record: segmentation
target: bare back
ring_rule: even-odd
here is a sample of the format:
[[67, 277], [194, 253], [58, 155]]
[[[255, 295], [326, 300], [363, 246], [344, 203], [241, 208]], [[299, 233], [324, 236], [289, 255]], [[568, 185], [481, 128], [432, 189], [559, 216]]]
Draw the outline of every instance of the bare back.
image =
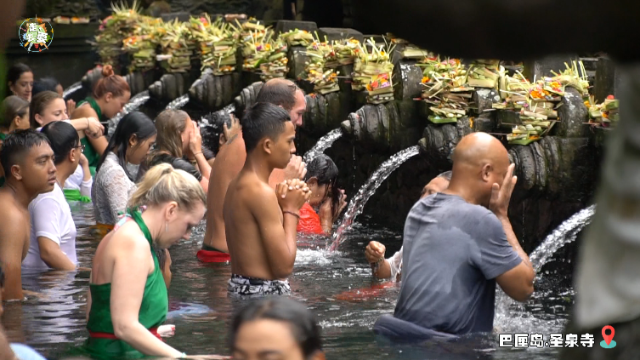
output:
[[[274, 189], [269, 185], [260, 180], [256, 174], [245, 170], [230, 184], [226, 197], [224, 207], [224, 221], [226, 229], [226, 239], [231, 259], [232, 274], [263, 279], [277, 279], [271, 268], [268, 256], [270, 252], [263, 235], [263, 230], [260, 225], [266, 221], [271, 222], [270, 226], [282, 227], [283, 218]], [[271, 217], [265, 220], [261, 213], [268, 213]], [[256, 212], [254, 207], [260, 207], [264, 211]]]
[[[225, 252], [229, 252], [227, 245], [223, 208], [228, 188], [233, 179], [236, 178], [242, 169], [246, 160], [246, 151], [244, 142], [241, 131], [235, 138], [233, 137], [221, 148], [211, 168], [211, 172], [207, 197], [207, 207], [206, 230], [204, 240], [204, 244]], [[283, 169], [274, 169], [269, 182], [275, 189], [275, 184], [283, 181], [285, 177]]]
[[23, 298], [21, 278], [21, 266], [22, 262], [26, 256], [30, 245], [30, 216], [28, 210], [13, 197], [12, 190], [6, 187], [0, 188], [0, 218], [2, 222], [0, 226], [0, 262], [5, 273], [5, 286], [3, 299], [8, 300]]

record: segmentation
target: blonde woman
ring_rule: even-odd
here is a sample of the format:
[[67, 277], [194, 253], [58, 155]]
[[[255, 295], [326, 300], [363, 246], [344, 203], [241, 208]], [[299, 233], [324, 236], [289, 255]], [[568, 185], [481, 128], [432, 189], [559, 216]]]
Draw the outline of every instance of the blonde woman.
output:
[[[132, 358], [144, 355], [178, 358], [186, 355], [164, 343], [157, 334], [157, 329], [165, 320], [168, 308], [167, 290], [154, 248], [165, 249], [182, 239], [188, 239], [192, 229], [204, 217], [206, 197], [198, 181], [190, 175], [167, 164], [161, 164], [150, 169], [144, 177], [128, 203], [127, 214], [117, 229], [103, 239], [97, 249], [93, 262], [88, 303], [88, 328], [90, 335], [84, 347], [90, 354], [122, 358]], [[141, 207], [147, 207], [143, 214], [139, 211]]]

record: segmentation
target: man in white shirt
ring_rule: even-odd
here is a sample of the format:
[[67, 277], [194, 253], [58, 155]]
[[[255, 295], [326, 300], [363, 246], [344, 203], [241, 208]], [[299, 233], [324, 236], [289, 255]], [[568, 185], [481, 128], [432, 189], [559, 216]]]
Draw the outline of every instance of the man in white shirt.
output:
[[[365, 250], [365, 257], [372, 267], [373, 277], [380, 279], [385, 279], [390, 278], [395, 281], [400, 281], [401, 276], [403, 252], [403, 247], [391, 257], [387, 259], [384, 258], [386, 247], [382, 244], [376, 241], [371, 241], [367, 246]], [[451, 177], [451, 170], [440, 174], [429, 182], [423, 189], [421, 193], [420, 199], [435, 193], [440, 192], [448, 188]]]

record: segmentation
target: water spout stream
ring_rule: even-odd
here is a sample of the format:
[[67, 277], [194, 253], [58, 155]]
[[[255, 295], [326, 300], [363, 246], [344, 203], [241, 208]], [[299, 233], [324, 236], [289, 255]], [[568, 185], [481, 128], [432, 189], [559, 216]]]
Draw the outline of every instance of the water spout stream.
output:
[[81, 89], [82, 88], [82, 84], [80, 81], [71, 85], [66, 89], [63, 92], [63, 98], [66, 100], [68, 96], [69, 96], [73, 93]]
[[141, 106], [149, 100], [150, 97], [148, 89], [144, 91], [139, 93], [130, 99], [128, 103], [124, 106], [123, 110], [110, 119], [108, 121], [108, 132], [110, 137], [114, 133], [118, 123], [124, 116], [130, 112], [137, 110]]
[[324, 153], [326, 149], [330, 148], [335, 141], [342, 136], [342, 129], [338, 128], [331, 131], [318, 140], [318, 141], [313, 147], [313, 148], [308, 151], [304, 154], [304, 161], [308, 163], [320, 154]]
[[[591, 221], [595, 213], [596, 205], [592, 205], [575, 214], [565, 221], [557, 228], [547, 236], [543, 242], [529, 255], [530, 260], [537, 275], [534, 282], [540, 281], [542, 277], [541, 268], [551, 260], [553, 254], [565, 245], [575, 241], [578, 235]], [[495, 318], [500, 319], [503, 324], [505, 319], [509, 318], [510, 308], [517, 303], [508, 296], [498, 287], [496, 291], [496, 299]], [[520, 308], [524, 311], [523, 305], [519, 304]]]
[[355, 219], [363, 210], [366, 203], [386, 178], [402, 164], [412, 157], [419, 153], [419, 148], [417, 145], [403, 150], [395, 154], [385, 161], [379, 167], [370, 177], [365, 184], [361, 187], [356, 195], [352, 199], [349, 204], [343, 219], [337, 229], [332, 238], [332, 243], [329, 248], [332, 251], [336, 250], [344, 239], [343, 233], [347, 230], [351, 228]]

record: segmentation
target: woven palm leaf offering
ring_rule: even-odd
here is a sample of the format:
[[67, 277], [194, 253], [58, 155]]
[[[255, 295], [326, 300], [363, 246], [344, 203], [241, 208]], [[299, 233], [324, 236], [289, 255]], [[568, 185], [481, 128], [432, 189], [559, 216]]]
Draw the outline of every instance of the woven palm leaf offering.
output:
[[235, 71], [236, 67], [236, 55], [238, 43], [238, 28], [227, 22], [223, 18], [219, 18], [209, 26], [205, 28], [204, 32], [199, 33], [200, 37], [199, 40], [202, 59], [202, 69], [207, 68], [211, 68], [214, 75], [223, 75]]
[[287, 53], [288, 48], [285, 41], [280, 37], [273, 39], [269, 39], [255, 49], [258, 53], [263, 52], [263, 55], [258, 55], [259, 61], [260, 77], [264, 82], [273, 78], [284, 78], [289, 71]]
[[476, 87], [485, 88], [497, 88], [501, 72], [499, 60], [489, 60], [477, 59], [470, 67], [467, 81], [469, 86], [476, 88]]
[[507, 140], [511, 144], [526, 145], [543, 137], [548, 134], [557, 121], [558, 94], [562, 92], [561, 85], [555, 82], [547, 83], [541, 81], [536, 84], [531, 85], [528, 91], [528, 95], [527, 102], [519, 108], [519, 114], [522, 125], [514, 125], [512, 134], [507, 136]]
[[532, 85], [518, 70], [514, 76], [512, 76], [501, 74], [499, 90], [502, 102], [496, 102], [492, 104], [493, 109], [514, 110], [519, 110], [529, 106], [529, 92], [532, 86]]
[[116, 66], [120, 65], [118, 59], [124, 52], [122, 48], [124, 39], [132, 35], [135, 28], [140, 17], [138, 2], [134, 1], [133, 6], [129, 9], [125, 3], [117, 4], [112, 4], [113, 14], [103, 20], [95, 37], [95, 42], [92, 43], [96, 49], [101, 59], [102, 64]]
[[618, 112], [619, 106], [619, 101], [613, 95], [609, 95], [602, 104], [596, 104], [592, 95], [589, 100], [585, 102], [589, 109], [589, 115], [590, 119], [589, 122], [592, 126], [605, 128], [614, 127], [617, 125], [619, 118]]
[[423, 68], [423, 77], [421, 83], [424, 89], [421, 96], [421, 100], [431, 105], [430, 109], [432, 113], [428, 118], [431, 122], [438, 124], [445, 123], [455, 123], [460, 118], [466, 115], [469, 109], [469, 104], [472, 98], [472, 92], [474, 89], [465, 85], [467, 78], [467, 71], [464, 66], [458, 59], [447, 59], [442, 62], [439, 56], [428, 55], [416, 65]]
[[555, 76], [550, 79], [545, 78], [546, 83], [555, 82], [564, 87], [570, 86], [576, 89], [584, 98], [588, 98], [589, 95], [588, 90], [590, 86], [587, 75], [587, 73], [582, 61], [573, 61], [571, 66], [565, 62], [566, 69], [560, 73], [558, 73], [551, 71]]
[[267, 40], [273, 36], [273, 31], [269, 28], [267, 28], [251, 17], [248, 21], [240, 25], [240, 29], [241, 29], [239, 45], [242, 50], [243, 63], [242, 67], [244, 71], [254, 72], [259, 71], [259, 66], [262, 59], [266, 54], [265, 47]]
[[339, 91], [337, 77], [339, 72], [333, 67], [328, 67], [327, 64], [329, 61], [336, 66], [340, 64], [336, 60], [335, 52], [333, 46], [327, 42], [321, 42], [317, 40], [311, 43], [307, 48], [306, 53], [310, 60], [305, 63], [306, 80], [314, 85], [314, 91], [323, 94]]
[[313, 34], [305, 30], [294, 29], [280, 35], [286, 42], [288, 46], [298, 46], [309, 47], [315, 40]]
[[[355, 60], [356, 55], [356, 51], [359, 51], [360, 47], [360, 42], [356, 39], [350, 38], [352, 39], [342, 39], [333, 43], [332, 47], [333, 46], [335, 54], [335, 60], [341, 65], [346, 65], [353, 64]], [[332, 62], [334, 60], [329, 60], [328, 62]], [[333, 64], [329, 65], [332, 66]]]
[[131, 60], [129, 68], [129, 72], [138, 71], [146, 71], [154, 68], [156, 64], [156, 49], [159, 38], [156, 33], [158, 26], [161, 26], [162, 20], [158, 18], [153, 18], [146, 16], [139, 16], [135, 26], [134, 26], [130, 36], [122, 40], [122, 49], [129, 54]]
[[191, 68], [192, 49], [190, 49], [189, 42], [191, 36], [191, 32], [188, 25], [176, 20], [161, 24], [157, 30], [160, 41], [161, 54], [157, 56], [157, 59], [164, 70], [168, 73], [181, 73], [188, 72]]
[[367, 39], [364, 45], [359, 43], [359, 46], [354, 52], [356, 56], [354, 63], [352, 85], [352, 89], [357, 90], [365, 90], [368, 92], [367, 103], [377, 104], [384, 103], [393, 100], [393, 89], [392, 74], [394, 65], [390, 60], [390, 54], [393, 52], [394, 44], [385, 44], [378, 47], [372, 39]]

